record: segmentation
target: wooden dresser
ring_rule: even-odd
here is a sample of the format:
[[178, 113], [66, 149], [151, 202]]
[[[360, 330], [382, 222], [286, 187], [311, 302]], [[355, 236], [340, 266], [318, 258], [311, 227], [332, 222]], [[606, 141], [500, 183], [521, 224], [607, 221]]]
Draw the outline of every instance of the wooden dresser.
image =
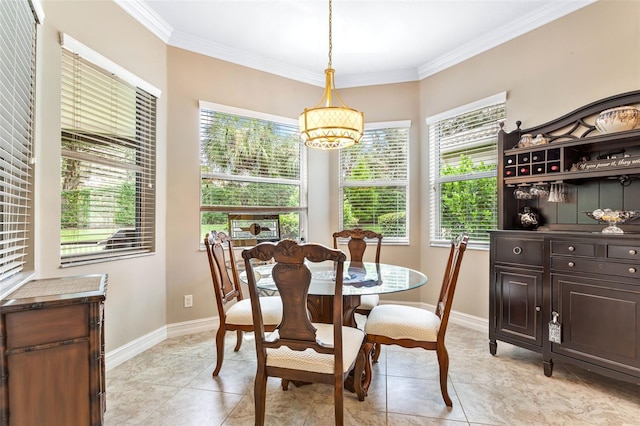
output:
[[[548, 123], [520, 130], [520, 121], [512, 132], [500, 131], [498, 137], [498, 230], [491, 233], [490, 271], [489, 352], [496, 355], [499, 340], [539, 352], [543, 355], [544, 374], [551, 377], [554, 360], [568, 362], [615, 378], [640, 383], [640, 219], [618, 225], [625, 233], [603, 233], [607, 223], [599, 223], [587, 214], [597, 210], [640, 211], [640, 128], [612, 133], [601, 133], [594, 124], [601, 112], [622, 106], [640, 106], [640, 90], [613, 96], [591, 103]], [[534, 211], [538, 216], [537, 227], [522, 218]], [[547, 143], [528, 145], [522, 141], [538, 136]]]
[[106, 295], [107, 275], [86, 275], [71, 277], [29, 281], [0, 301], [0, 425], [45, 425], [49, 426], [66, 425], [102, 425], [106, 406], [104, 340], [104, 303]]

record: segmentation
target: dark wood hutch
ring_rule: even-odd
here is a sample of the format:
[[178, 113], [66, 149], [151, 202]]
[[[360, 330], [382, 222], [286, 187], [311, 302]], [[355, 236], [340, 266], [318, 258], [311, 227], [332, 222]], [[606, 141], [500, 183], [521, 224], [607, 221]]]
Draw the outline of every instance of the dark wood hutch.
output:
[[[491, 353], [496, 355], [498, 340], [539, 352], [543, 355], [544, 374], [551, 377], [554, 360], [573, 363], [595, 372], [620, 379], [640, 383], [640, 219], [619, 225], [625, 234], [608, 234], [600, 232], [607, 226], [584, 214], [597, 209], [640, 210], [640, 129], [604, 134], [595, 129], [595, 120], [602, 111], [615, 107], [640, 105], [640, 91], [634, 91], [599, 100], [543, 125], [521, 129], [521, 123], [511, 132], [500, 129], [498, 140], [498, 231], [491, 232], [490, 308], [489, 343]], [[550, 196], [515, 197], [515, 190], [530, 191], [532, 186], [564, 193], [563, 202], [549, 201]], [[518, 216], [526, 208], [539, 214], [539, 227], [527, 230]], [[542, 135], [549, 143], [525, 147], [517, 147], [523, 134]]]

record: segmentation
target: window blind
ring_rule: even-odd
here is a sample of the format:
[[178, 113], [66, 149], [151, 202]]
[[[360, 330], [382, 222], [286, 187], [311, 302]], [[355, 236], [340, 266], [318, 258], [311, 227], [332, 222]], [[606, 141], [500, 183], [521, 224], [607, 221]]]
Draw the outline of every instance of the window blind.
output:
[[61, 257], [63, 266], [107, 260], [155, 251], [156, 96], [124, 80], [64, 48], [62, 58], [61, 129], [62, 162], [61, 175]]
[[279, 214], [282, 238], [300, 238], [306, 210], [306, 156], [299, 135], [296, 121], [203, 102], [200, 109], [201, 201], [201, 241], [205, 233], [213, 229], [230, 233], [228, 214]]
[[408, 173], [408, 150], [410, 122], [406, 121], [392, 125], [383, 123], [373, 126], [367, 126], [360, 143], [348, 148], [340, 150], [339, 156], [340, 172], [339, 185], [341, 230], [359, 227], [384, 234], [384, 242], [408, 243], [408, 192], [409, 188]]
[[497, 159], [497, 134], [499, 130], [498, 123], [505, 119], [505, 109], [504, 96], [496, 96], [472, 105], [468, 108], [442, 115], [436, 120], [428, 119], [429, 127], [431, 197], [431, 223], [430, 236], [432, 245], [446, 243], [455, 235], [465, 232], [469, 234], [471, 244], [478, 246], [488, 246], [488, 231], [497, 228], [497, 181], [496, 177]]
[[32, 194], [32, 172], [31, 163], [34, 126], [35, 70], [36, 40], [36, 20], [29, 1], [1, 1], [0, 6], [0, 217], [0, 283], [23, 271], [26, 263], [32, 261], [32, 239], [30, 239]]

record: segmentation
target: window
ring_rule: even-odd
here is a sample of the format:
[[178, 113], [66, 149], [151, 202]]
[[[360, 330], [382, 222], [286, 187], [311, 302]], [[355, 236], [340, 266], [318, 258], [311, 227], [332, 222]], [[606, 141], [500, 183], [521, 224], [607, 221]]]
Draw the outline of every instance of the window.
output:
[[[33, 255], [32, 239], [28, 236], [33, 226], [31, 216], [33, 172], [31, 165], [34, 127], [35, 73], [36, 43], [36, 25], [42, 16], [40, 5], [26, 0], [21, 1], [0, 1], [0, 218], [0, 279], [5, 289], [10, 290], [10, 286], [19, 282], [19, 273], [25, 270], [25, 265], [32, 269]], [[39, 12], [37, 17], [33, 11]]]
[[430, 240], [433, 245], [448, 243], [451, 237], [464, 231], [469, 234], [470, 244], [479, 247], [488, 247], [489, 239], [488, 231], [497, 228], [497, 135], [499, 128], [499, 122], [505, 119], [505, 106], [506, 94], [502, 93], [462, 107], [428, 118], [430, 159], [431, 215]]
[[63, 34], [61, 112], [61, 260], [63, 266], [109, 260], [153, 252], [155, 248], [155, 235], [156, 103], [159, 91], [67, 36]]
[[201, 229], [200, 242], [202, 242], [206, 233], [212, 230], [223, 231], [239, 241], [235, 245], [252, 244], [260, 241], [284, 238], [303, 239], [306, 220], [306, 152], [300, 140], [297, 120], [283, 118], [200, 101], [201, 205]]
[[408, 243], [408, 210], [409, 206], [408, 199], [409, 188], [408, 175], [408, 156], [410, 121], [367, 124], [365, 131], [360, 143], [340, 151], [339, 156], [340, 172], [339, 183], [340, 213], [339, 217], [341, 229], [359, 227], [383, 234], [385, 243]]

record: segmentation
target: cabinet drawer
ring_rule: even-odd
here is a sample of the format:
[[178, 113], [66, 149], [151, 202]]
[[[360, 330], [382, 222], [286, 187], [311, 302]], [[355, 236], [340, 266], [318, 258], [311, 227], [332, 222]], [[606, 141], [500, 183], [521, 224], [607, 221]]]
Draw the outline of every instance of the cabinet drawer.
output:
[[88, 303], [68, 306], [10, 313], [6, 315], [7, 347], [11, 349], [55, 342], [88, 336], [89, 332], [88, 315]]
[[628, 263], [620, 263], [572, 258], [552, 257], [551, 262], [551, 268], [558, 270], [569, 271], [579, 273], [586, 273], [610, 275], [634, 278], [640, 278], [640, 265]]
[[508, 237], [497, 237], [491, 242], [495, 246], [491, 248], [495, 251], [495, 258], [496, 262], [501, 262], [539, 266], [543, 265], [543, 240], [507, 238]]
[[621, 259], [640, 260], [640, 247], [636, 246], [607, 245], [607, 257], [612, 258]]
[[568, 241], [551, 241], [551, 253], [554, 254], [567, 255], [589, 257], [595, 257], [595, 244], [583, 243], [575, 243]]

